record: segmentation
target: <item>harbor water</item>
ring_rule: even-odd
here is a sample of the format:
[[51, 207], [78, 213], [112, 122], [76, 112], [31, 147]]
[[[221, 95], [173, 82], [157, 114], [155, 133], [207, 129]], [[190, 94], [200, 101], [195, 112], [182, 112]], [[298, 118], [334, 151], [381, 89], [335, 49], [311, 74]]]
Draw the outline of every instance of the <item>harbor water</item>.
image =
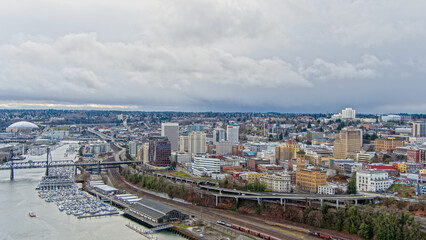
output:
[[[149, 229], [122, 216], [109, 216], [79, 219], [72, 215], [68, 215], [64, 212], [59, 211], [57, 206], [51, 202], [47, 202], [40, 198], [35, 190], [45, 173], [45, 169], [26, 169], [22, 170], [15, 170], [15, 180], [9, 181], [9, 171], [0, 171], [0, 240], [7, 239], [46, 239], [44, 240], [57, 239], [121, 239], [125, 240], [129, 239], [147, 239], [124, 225], [130, 223], [140, 229]], [[185, 239], [171, 232], [161, 231], [160, 232], [152, 234], [152, 238], [161, 240], [170, 239]], [[53, 151], [52, 156], [55, 161], [64, 159], [64, 153], [67, 148], [67, 144]], [[46, 159], [46, 154], [38, 157], [29, 156], [29, 159], [39, 160]], [[28, 214], [32, 210], [38, 217], [31, 218]], [[75, 157], [71, 155], [66, 158], [72, 158]]]

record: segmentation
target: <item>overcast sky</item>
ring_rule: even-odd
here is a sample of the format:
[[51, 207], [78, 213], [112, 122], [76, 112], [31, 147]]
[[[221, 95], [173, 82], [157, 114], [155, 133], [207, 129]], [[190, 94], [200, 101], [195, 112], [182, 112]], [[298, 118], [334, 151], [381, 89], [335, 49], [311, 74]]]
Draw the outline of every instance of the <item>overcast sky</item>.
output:
[[100, 109], [194, 111], [337, 112], [346, 107], [351, 107], [362, 113], [426, 112], [426, 1], [367, 0], [363, 1], [335, 0], [308, 1], [262, 0], [240, 0], [219, 1], [197, 0], [157, 0], [153, 1], [115, 0], [63, 0], [59, 1], [33, 0], [0, 0], [0, 108], [91, 108]]

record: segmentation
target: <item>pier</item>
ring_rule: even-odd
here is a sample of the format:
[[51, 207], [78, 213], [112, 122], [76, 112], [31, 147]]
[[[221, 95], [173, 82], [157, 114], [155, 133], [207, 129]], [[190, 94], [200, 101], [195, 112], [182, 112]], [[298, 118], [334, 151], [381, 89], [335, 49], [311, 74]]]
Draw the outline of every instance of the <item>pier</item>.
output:
[[129, 223], [129, 224], [124, 225], [126, 226], [134, 231], [147, 238], [148, 239], [153, 239], [153, 237], [150, 237], [149, 234], [144, 231], [143, 231], [139, 229], [135, 226], [134, 226]]
[[115, 212], [108, 213], [102, 214], [91, 215], [81, 216], [76, 217], [79, 219], [88, 218], [99, 217], [106, 216], [117, 215], [120, 213], [117, 211]]

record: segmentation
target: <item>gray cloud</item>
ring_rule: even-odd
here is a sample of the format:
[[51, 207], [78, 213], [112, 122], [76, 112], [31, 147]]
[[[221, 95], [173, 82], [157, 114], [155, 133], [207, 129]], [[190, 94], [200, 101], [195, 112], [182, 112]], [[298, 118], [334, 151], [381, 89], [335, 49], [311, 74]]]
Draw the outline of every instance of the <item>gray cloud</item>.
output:
[[[313, 2], [305, 0], [295, 1], [275, 1], [241, 0], [237, 1], [187, 0], [180, 2], [169, 0], [138, 2], [128, 0], [118, 1], [73, 1], [57, 3], [42, 1], [4, 1], [0, 10], [0, 21], [7, 23], [0, 30], [0, 104], [15, 101], [56, 104], [71, 107], [81, 105], [103, 108], [114, 104], [118, 108], [127, 105], [143, 110], [167, 110], [298, 111], [337, 111], [343, 106], [348, 105], [360, 111], [423, 111], [425, 66], [424, 58], [426, 34], [425, 28], [424, 1], [354, 1], [350, 0]], [[404, 97], [396, 98], [390, 94], [395, 91]]]

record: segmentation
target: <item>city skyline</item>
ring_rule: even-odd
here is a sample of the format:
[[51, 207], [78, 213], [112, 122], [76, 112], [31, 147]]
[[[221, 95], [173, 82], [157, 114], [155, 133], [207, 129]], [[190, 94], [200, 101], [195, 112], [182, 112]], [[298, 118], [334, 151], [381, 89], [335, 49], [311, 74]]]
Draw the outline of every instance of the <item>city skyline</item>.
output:
[[169, 1], [135, 3], [131, 1], [93, 1], [89, 3], [81, 1], [54, 3], [48, 1], [32, 2], [4, 1], [0, 16], [6, 24], [0, 31], [0, 108], [135, 110], [140, 111], [291, 112], [298, 113], [339, 112], [346, 107], [351, 107], [362, 113], [421, 113], [426, 111], [422, 90], [425, 86], [426, 59], [422, 54], [426, 49], [422, 42], [426, 41], [425, 20], [422, 10], [426, 3], [419, 1], [401, 3], [397, 1], [376, 2], [360, 1], [323, 1], [316, 3], [306, 1], [288, 2], [237, 1], [187, 1], [181, 4]]

